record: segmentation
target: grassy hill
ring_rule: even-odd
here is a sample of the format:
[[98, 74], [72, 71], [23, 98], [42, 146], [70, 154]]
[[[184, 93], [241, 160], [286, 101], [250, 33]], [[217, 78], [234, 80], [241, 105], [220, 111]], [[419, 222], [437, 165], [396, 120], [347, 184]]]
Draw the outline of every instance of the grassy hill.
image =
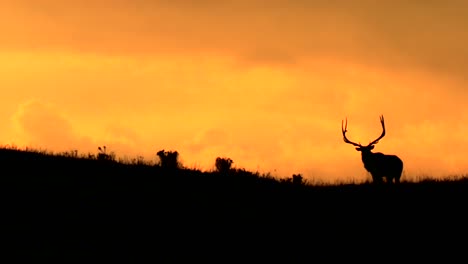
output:
[[467, 222], [468, 180], [462, 177], [456, 180], [404, 182], [397, 186], [377, 186], [369, 183], [325, 185], [296, 184], [240, 169], [205, 172], [193, 169], [171, 168], [139, 162], [125, 163], [106, 158], [102, 159], [93, 156], [81, 157], [73, 153], [59, 155], [43, 152], [2, 148], [0, 152], [0, 180], [2, 200], [3, 237], [8, 241], [8, 250], [18, 257], [32, 256], [36, 258], [58, 258], [66, 263], [77, 260], [87, 262], [91, 259], [126, 260], [131, 263], [149, 259], [157, 262], [172, 263], [188, 257], [192, 262], [196, 260], [215, 260], [224, 264], [226, 260], [251, 261], [282, 260], [287, 263], [326, 256], [330, 261], [343, 255], [326, 255], [323, 250], [332, 248], [354, 252], [372, 252], [384, 255], [390, 251], [395, 258], [401, 250], [414, 250], [415, 245], [431, 246], [451, 243], [457, 237], [465, 239]]

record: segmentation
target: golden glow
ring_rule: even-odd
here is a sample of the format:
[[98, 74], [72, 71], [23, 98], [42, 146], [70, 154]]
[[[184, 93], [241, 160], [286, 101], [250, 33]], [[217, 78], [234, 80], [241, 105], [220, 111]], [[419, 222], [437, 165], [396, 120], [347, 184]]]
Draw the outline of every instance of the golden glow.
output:
[[[284, 177], [300, 172], [309, 180], [338, 181], [369, 179], [360, 161], [360, 154], [341, 140], [341, 119], [348, 117], [350, 138], [365, 144], [380, 133], [378, 117], [382, 113], [386, 117], [387, 135], [374, 150], [401, 156], [405, 163], [405, 176], [409, 178], [421, 175], [451, 176], [468, 172], [468, 164], [465, 152], [468, 146], [468, 113], [464, 106], [468, 96], [466, 88], [467, 35], [460, 24], [468, 25], [468, 19], [457, 16], [456, 8], [448, 7], [436, 12], [427, 7], [407, 6], [388, 11], [371, 6], [353, 7], [349, 1], [346, 7], [317, 2], [315, 7], [297, 0], [263, 9], [260, 0], [228, 5], [209, 3], [191, 4], [187, 1], [175, 1], [171, 4], [154, 1], [31, 1], [24, 0], [0, 3], [0, 69], [0, 121], [0, 143], [62, 151], [76, 149], [83, 153], [96, 152], [98, 146], [106, 145], [120, 157], [142, 155], [148, 160], [155, 160], [157, 150], [178, 150], [185, 166], [212, 170], [216, 156], [232, 157], [234, 166]], [[416, 18], [412, 24], [404, 24], [389, 13], [408, 11]], [[431, 24], [434, 40], [423, 30]], [[436, 23], [446, 18], [444, 26]], [[458, 41], [450, 41], [456, 35]]]

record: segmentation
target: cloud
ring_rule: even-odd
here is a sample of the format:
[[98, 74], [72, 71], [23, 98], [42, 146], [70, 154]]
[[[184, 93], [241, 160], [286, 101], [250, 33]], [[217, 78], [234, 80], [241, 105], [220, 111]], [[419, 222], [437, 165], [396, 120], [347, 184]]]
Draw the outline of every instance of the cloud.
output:
[[468, 37], [468, 20], [464, 12], [468, 7], [468, 3], [464, 1], [398, 1], [386, 0], [377, 2], [373, 1], [268, 1], [260, 0], [227, 2], [207, 1], [137, 1], [133, 0], [107, 1], [28, 1], [24, 0], [2, 4], [3, 24], [11, 25], [1, 37], [0, 49], [29, 49], [56, 51], [60, 50], [104, 54], [198, 54], [202, 53], [229, 56], [254, 64], [287, 64], [322, 58], [332, 58], [347, 61], [360, 61], [367, 64], [398, 68], [420, 67], [434, 72], [459, 75], [465, 79], [468, 68]]
[[62, 148], [66, 145], [72, 146], [75, 136], [71, 125], [59, 112], [49, 105], [40, 102], [36, 100], [31, 100], [19, 106], [18, 110], [14, 115], [13, 119], [16, 123], [20, 133], [24, 136], [29, 143], [36, 145], [49, 146], [54, 149], [58, 147]]
[[102, 128], [102, 132], [96, 135], [86, 134], [79, 130], [74, 128], [73, 123], [67, 115], [61, 112], [55, 105], [38, 100], [28, 100], [20, 105], [12, 118], [16, 141], [12, 144], [24, 147], [42, 149], [56, 153], [66, 151], [77, 150], [80, 155], [95, 154], [98, 152], [98, 147], [106, 146], [108, 152], [116, 154], [116, 158], [120, 159], [129, 160], [138, 156], [144, 156], [147, 161], [154, 161], [155, 150], [145, 148], [149, 146], [142, 141], [140, 135], [130, 128], [117, 124], [111, 124]]
[[108, 150], [120, 155], [130, 157], [134, 154], [136, 156], [139, 144], [139, 136], [130, 129], [119, 126], [109, 126], [106, 130], [104, 136], [93, 137], [93, 135], [81, 135], [73, 126], [69, 118], [53, 105], [39, 100], [29, 100], [19, 106], [12, 119], [16, 129], [18, 141], [23, 143], [25, 147], [44, 148], [50, 151], [59, 152], [64, 151], [77, 150], [81, 153], [96, 153], [98, 146], [106, 145]]

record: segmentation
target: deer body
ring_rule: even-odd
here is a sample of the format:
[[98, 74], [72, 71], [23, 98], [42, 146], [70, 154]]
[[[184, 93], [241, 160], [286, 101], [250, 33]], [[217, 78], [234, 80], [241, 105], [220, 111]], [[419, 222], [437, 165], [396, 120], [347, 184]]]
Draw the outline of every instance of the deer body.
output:
[[361, 151], [361, 155], [362, 161], [366, 170], [370, 173], [374, 182], [378, 183], [382, 182], [384, 177], [385, 177], [388, 183], [399, 183], [403, 168], [403, 162], [398, 156], [394, 155], [386, 155], [382, 153], [378, 152], [374, 153], [370, 151]]
[[382, 115], [380, 119], [383, 130], [382, 134], [375, 140], [364, 146], [358, 143], [353, 142], [349, 140], [346, 136], [347, 128], [347, 121], [343, 126], [342, 122], [342, 128], [343, 140], [347, 143], [352, 145], [356, 147], [356, 150], [361, 152], [361, 158], [365, 168], [371, 175], [374, 183], [379, 183], [383, 182], [383, 178], [386, 178], [387, 183], [399, 183], [403, 169], [403, 162], [398, 156], [394, 155], [388, 155], [378, 152], [375, 153], [371, 150], [374, 149], [374, 145], [378, 143], [380, 139], [385, 136], [385, 128], [384, 119]]

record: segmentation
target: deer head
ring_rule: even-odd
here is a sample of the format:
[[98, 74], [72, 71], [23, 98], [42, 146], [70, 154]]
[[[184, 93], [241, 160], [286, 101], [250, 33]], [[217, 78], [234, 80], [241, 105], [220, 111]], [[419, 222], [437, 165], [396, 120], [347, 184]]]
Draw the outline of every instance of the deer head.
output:
[[380, 115], [380, 120], [382, 127], [383, 130], [381, 135], [376, 139], [370, 142], [368, 145], [364, 146], [360, 144], [351, 141], [346, 137], [347, 127], [347, 120], [346, 118], [344, 125], [342, 120], [342, 131], [344, 142], [356, 146], [356, 150], [358, 151], [365, 152], [370, 152], [374, 147], [374, 145], [378, 143], [380, 139], [384, 137], [386, 132], [385, 128], [384, 117]]

